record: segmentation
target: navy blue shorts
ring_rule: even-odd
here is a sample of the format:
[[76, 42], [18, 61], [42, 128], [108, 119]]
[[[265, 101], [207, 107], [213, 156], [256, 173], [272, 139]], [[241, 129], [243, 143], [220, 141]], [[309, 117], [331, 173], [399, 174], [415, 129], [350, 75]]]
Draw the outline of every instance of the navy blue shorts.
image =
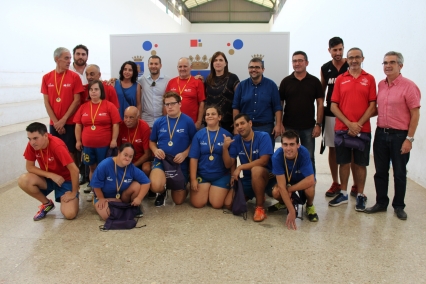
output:
[[59, 138], [64, 141], [70, 153], [73, 153], [77, 151], [76, 148], [75, 128], [75, 125], [66, 124], [65, 126], [64, 124], [65, 134], [59, 134], [56, 130], [53, 125], [50, 125], [50, 133], [54, 136]]
[[[72, 191], [72, 185], [71, 181], [65, 181], [60, 188], [53, 180], [46, 178], [45, 178], [47, 185], [47, 189], [45, 190], [41, 190], [42, 193], [46, 196], [47, 196], [53, 191], [55, 191], [55, 200], [56, 202], [60, 202], [60, 199], [66, 192], [71, 191]], [[79, 194], [78, 192], [76, 197], [79, 198]]]
[[[245, 196], [249, 199], [251, 199], [255, 197], [254, 191], [252, 187], [252, 182], [251, 177], [249, 178], [242, 177], [241, 179], [244, 190], [244, 192]], [[269, 173], [269, 177], [268, 182], [265, 188], [265, 193], [269, 195], [267, 196], [272, 196], [272, 190], [273, 188], [276, 184], [276, 180], [275, 175], [274, 175], [271, 173]]]
[[95, 148], [87, 147], [83, 147], [83, 153], [82, 151], [83, 158], [83, 162], [85, 165], [89, 165], [98, 164], [107, 157], [106, 156], [109, 146], [105, 146], [107, 147]]

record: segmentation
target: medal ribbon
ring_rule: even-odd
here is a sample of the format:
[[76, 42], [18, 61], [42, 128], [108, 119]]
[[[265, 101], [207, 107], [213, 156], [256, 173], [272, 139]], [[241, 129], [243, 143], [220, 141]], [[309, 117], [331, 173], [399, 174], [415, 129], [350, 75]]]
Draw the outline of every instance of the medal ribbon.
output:
[[43, 163], [45, 165], [45, 169], [48, 173], [48, 164], [49, 160], [48, 162], [49, 150], [47, 145], [46, 155], [47, 157], [47, 161], [46, 163], [43, 155], [42, 149], [38, 150], [40, 151]]
[[214, 146], [211, 146], [209, 132], [208, 128], [206, 127], [207, 134], [208, 138], [208, 141], [210, 153], [211, 157], [213, 154], [214, 147], [219, 131], [219, 129], [218, 129], [214, 138], [213, 145]]
[[254, 131], [253, 134], [251, 141], [250, 148], [250, 157], [248, 154], [243, 141], [243, 139], [241, 136], [242, 145], [246, 155], [249, 160], [249, 162], [252, 162], [252, 152], [253, 154], [252, 150], [254, 137]]
[[182, 90], [180, 87], [180, 80], [178, 76], [178, 83], [179, 93], [181, 97], [183, 92], [184, 91], [186, 86], [187, 86], [188, 83], [191, 78], [191, 74], [184, 86]]
[[123, 183], [125, 175], [126, 175], [127, 165], [124, 170], [124, 171], [120, 185], [118, 185], [118, 181], [117, 166], [116, 160], [114, 160], [115, 168], [116, 181], [117, 195], [118, 195]]
[[135, 133], [134, 132], [133, 138], [134, 139], [130, 140], [130, 133], [128, 128], [128, 138], [129, 140], [127, 141], [131, 142], [132, 145], [134, 141], [138, 130], [139, 122], [140, 121], [138, 121]]
[[285, 156], [285, 154], [283, 154], [284, 158], [285, 165], [286, 169], [286, 177], [289, 185], [290, 183], [290, 182], [294, 168], [295, 168], [298, 156], [298, 154], [297, 152], [296, 156], [293, 166], [292, 170], [289, 176], [288, 172], [289, 172]]
[[95, 122], [96, 116], [97, 114], [99, 109], [102, 102], [102, 99], [98, 105], [97, 109], [95, 113], [95, 116], [92, 116], [92, 101], [90, 105], [91, 105], [91, 115], [92, 125], [93, 127]]
[[55, 86], [57, 93], [58, 98], [60, 98], [60, 96], [63, 80], [66, 73], [66, 69], [64, 72], [62, 76], [61, 82], [58, 90], [57, 81], [57, 74], [55, 69]]
[[180, 113], [174, 126], [172, 133], [170, 133], [170, 129], [169, 116], [167, 115], [168, 130], [170, 138], [170, 141], [172, 141], [173, 136], [177, 125], [180, 118], [181, 113]]

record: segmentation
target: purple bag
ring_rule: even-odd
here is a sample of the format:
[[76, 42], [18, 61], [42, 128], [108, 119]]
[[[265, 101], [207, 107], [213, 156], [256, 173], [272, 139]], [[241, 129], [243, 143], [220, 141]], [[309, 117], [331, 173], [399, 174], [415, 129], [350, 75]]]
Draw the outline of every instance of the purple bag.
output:
[[166, 178], [166, 183], [167, 189], [176, 190], [186, 189], [185, 188], [185, 178], [183, 175], [180, 164], [178, 164], [173, 161], [174, 157], [174, 156], [167, 154], [166, 155], [165, 159], [161, 162], [163, 162], [163, 166]]
[[336, 147], [341, 146], [347, 147], [348, 148], [352, 148], [360, 151], [364, 151], [366, 144], [367, 143], [371, 141], [371, 137], [366, 134], [368, 133], [363, 133], [357, 134], [359, 135], [355, 137], [348, 135], [348, 131], [342, 130], [340, 130], [335, 132], [334, 143]]
[[245, 197], [242, 183], [240, 179], [236, 180], [234, 180], [233, 188], [234, 190], [234, 194], [232, 206], [232, 213], [235, 215], [242, 215], [243, 219], [247, 221], [247, 203]]
[[[112, 201], [108, 203], [110, 214], [104, 225], [99, 226], [101, 231], [115, 230], [130, 229], [136, 227], [137, 222], [135, 219], [139, 211], [139, 208], [128, 203], [118, 202], [114, 202]], [[147, 225], [144, 225], [137, 228], [145, 227]]]

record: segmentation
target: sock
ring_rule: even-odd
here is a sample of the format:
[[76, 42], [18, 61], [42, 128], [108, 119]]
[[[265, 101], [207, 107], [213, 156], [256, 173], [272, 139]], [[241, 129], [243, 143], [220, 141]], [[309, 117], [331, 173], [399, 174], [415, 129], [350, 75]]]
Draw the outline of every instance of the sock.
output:
[[364, 196], [364, 194], [360, 193], [358, 193], [357, 196]]
[[341, 190], [341, 192], [346, 198], [348, 196], [347, 191], [348, 190]]

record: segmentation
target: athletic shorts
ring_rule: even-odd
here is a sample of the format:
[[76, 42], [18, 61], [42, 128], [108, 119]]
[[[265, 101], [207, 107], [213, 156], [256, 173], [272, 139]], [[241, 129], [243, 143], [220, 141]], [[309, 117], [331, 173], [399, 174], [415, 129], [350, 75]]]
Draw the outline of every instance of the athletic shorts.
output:
[[[245, 196], [249, 199], [251, 199], [255, 197], [255, 195], [254, 191], [252, 187], [252, 181], [251, 177], [249, 178], [242, 177], [241, 179], [244, 190], [244, 192]], [[267, 185], [266, 183], [265, 192], [268, 196], [272, 196], [272, 190], [276, 183], [276, 179], [274, 174], [270, 173], [269, 174], [269, 179]]]
[[218, 186], [216, 187], [224, 188], [229, 190], [231, 188], [230, 186], [230, 182], [231, 176], [228, 172], [228, 174], [226, 174], [217, 179], [207, 179], [200, 176], [197, 176], [197, 180], [199, 184], [205, 183], [209, 183], [213, 186]]
[[[342, 146], [335, 147], [336, 151], [336, 156], [337, 164], [347, 164], [351, 163], [352, 157], [353, 154], [354, 163], [357, 165], [362, 166], [367, 166], [369, 165], [371, 141], [367, 142], [366, 142], [365, 148], [364, 151], [361, 151], [354, 149]], [[371, 137], [371, 132], [367, 134]]]
[[335, 121], [336, 119], [337, 118], [333, 117], [326, 116], [325, 118], [324, 133], [324, 138], [325, 146], [328, 147], [335, 147], [334, 141], [335, 133], [334, 129], [335, 125]]
[[[60, 199], [66, 192], [71, 191], [72, 191], [72, 185], [71, 181], [65, 181], [60, 188], [54, 181], [48, 178], [45, 178], [47, 185], [47, 189], [45, 190], [41, 190], [42, 193], [46, 196], [47, 196], [53, 191], [55, 191], [55, 200], [56, 202], [60, 202], [61, 201]], [[79, 198], [79, 194], [78, 192], [76, 197]]]
[[109, 146], [105, 146], [107, 147], [96, 148], [88, 147], [83, 147], [83, 149], [82, 153], [83, 159], [82, 160], [85, 165], [89, 165], [98, 164], [107, 157], [106, 156]]
[[53, 125], [50, 125], [50, 133], [54, 136], [59, 138], [64, 141], [67, 147], [69, 152], [72, 153], [76, 152], [76, 147], [75, 128], [75, 124], [69, 125], [71, 124], [66, 124], [65, 126], [64, 124], [65, 134], [60, 135], [56, 130]]

